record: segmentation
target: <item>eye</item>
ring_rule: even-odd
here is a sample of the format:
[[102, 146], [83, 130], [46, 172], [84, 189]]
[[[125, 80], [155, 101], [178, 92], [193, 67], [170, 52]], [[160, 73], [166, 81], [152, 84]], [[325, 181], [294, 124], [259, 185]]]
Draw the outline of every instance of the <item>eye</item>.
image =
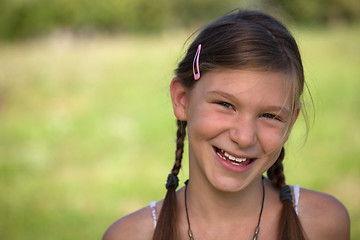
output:
[[281, 120], [278, 116], [273, 114], [267, 113], [263, 114], [260, 116], [263, 117], [267, 119], [270, 119]]
[[224, 102], [218, 102], [218, 104], [226, 108], [232, 109], [233, 107], [230, 103]]

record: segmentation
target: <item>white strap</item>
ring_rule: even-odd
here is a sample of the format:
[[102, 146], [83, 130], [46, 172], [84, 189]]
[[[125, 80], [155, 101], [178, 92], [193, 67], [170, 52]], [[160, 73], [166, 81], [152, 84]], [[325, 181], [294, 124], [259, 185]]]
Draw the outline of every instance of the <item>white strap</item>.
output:
[[300, 189], [299, 185], [293, 185], [294, 197], [294, 208], [297, 215], [298, 213], [298, 205], [300, 193]]
[[150, 205], [152, 212], [153, 219], [154, 223], [154, 228], [155, 228], [157, 223], [156, 208], [156, 201], [152, 201], [150, 204]]

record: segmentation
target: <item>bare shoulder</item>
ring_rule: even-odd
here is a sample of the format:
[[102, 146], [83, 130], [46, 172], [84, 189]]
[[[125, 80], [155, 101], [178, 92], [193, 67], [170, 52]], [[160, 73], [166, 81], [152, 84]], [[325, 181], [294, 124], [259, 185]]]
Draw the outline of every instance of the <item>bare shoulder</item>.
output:
[[307, 235], [310, 240], [314, 239], [341, 240], [346, 240], [350, 239], [350, 220], [348, 212], [343, 204], [333, 196], [327, 194], [305, 189], [301, 189], [299, 204], [299, 217]]
[[103, 240], [117, 240], [128, 239], [135, 240], [140, 239], [142, 240], [151, 239], [154, 231], [154, 225], [151, 211], [151, 207], [145, 207], [141, 209], [124, 217], [119, 219], [108, 228], [103, 237]]

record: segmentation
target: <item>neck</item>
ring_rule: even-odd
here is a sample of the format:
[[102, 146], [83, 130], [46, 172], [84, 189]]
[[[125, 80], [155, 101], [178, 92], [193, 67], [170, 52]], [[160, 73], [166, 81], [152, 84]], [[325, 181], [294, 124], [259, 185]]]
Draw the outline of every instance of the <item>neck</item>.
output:
[[260, 177], [239, 192], [223, 192], [218, 190], [208, 183], [206, 184], [199, 182], [199, 179], [192, 181], [190, 176], [187, 192], [187, 202], [189, 207], [189, 211], [191, 211], [194, 217], [198, 217], [202, 219], [206, 219], [210, 222], [214, 221], [218, 221], [218, 219], [225, 219], [231, 222], [235, 219], [245, 219], [251, 216], [258, 216], [261, 206], [263, 193], [262, 192], [262, 181]]
[[[258, 233], [259, 235], [260, 227], [259, 229], [262, 214], [264, 205], [265, 193], [264, 182], [263, 178], [261, 181], [262, 189], [262, 196], [261, 207], [258, 218], [257, 224], [254, 231], [253, 239], [256, 240], [258, 237]], [[188, 235], [190, 240], [194, 240], [193, 235], [193, 233], [191, 227], [190, 219], [188, 211], [187, 202], [187, 191], [188, 181], [184, 183], [186, 184], [185, 188], [185, 207], [186, 215], [188, 226]], [[238, 226], [237, 223], [237, 221], [232, 221], [232, 224], [236, 223], [235, 224], [234, 226]], [[237, 214], [236, 219], [240, 218], [239, 217]], [[242, 219], [246, 219], [248, 218], [244, 218]], [[230, 216], [225, 216], [228, 217]]]

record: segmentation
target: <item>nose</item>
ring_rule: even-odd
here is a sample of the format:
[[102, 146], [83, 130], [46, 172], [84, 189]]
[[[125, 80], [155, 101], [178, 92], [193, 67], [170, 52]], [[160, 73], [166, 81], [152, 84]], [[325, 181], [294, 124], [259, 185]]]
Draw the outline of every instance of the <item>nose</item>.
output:
[[241, 121], [238, 121], [234, 122], [229, 132], [230, 138], [230, 139], [240, 147], [243, 148], [247, 148], [251, 147], [256, 144], [257, 138], [257, 130], [256, 125], [253, 121], [249, 120], [245, 120]]

